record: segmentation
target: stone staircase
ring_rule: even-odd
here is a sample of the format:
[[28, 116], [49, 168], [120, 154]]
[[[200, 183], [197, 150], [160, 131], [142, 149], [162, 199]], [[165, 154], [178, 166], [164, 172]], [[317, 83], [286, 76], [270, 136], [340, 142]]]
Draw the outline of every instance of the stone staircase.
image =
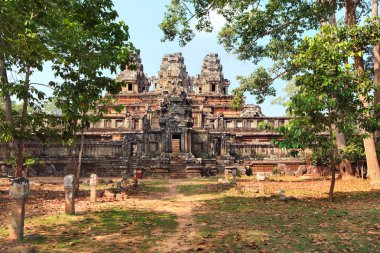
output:
[[170, 158], [169, 171], [169, 178], [174, 178], [172, 179], [179, 178], [187, 178], [186, 161], [182, 156], [178, 154], [179, 155], [174, 155], [174, 156]]

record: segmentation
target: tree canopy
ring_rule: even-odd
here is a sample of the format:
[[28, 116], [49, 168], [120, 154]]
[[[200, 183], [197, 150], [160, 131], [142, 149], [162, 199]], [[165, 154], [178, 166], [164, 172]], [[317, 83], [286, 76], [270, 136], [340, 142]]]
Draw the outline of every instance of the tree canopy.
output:
[[[5, 69], [16, 71], [23, 76], [23, 80], [13, 81], [8, 81], [6, 72], [1, 72], [1, 94], [7, 102], [13, 96], [22, 101], [23, 106], [21, 114], [13, 114], [12, 121], [6, 120], [7, 129], [17, 129], [12, 132], [12, 137], [18, 141], [18, 175], [21, 175], [24, 145], [24, 140], [30, 132], [44, 128], [45, 122], [42, 107], [46, 95], [30, 82], [30, 76], [36, 71], [42, 70], [46, 62], [52, 62], [52, 72], [63, 81], [58, 83], [51, 82], [47, 85], [54, 89], [57, 105], [62, 111], [63, 115], [70, 115], [71, 120], [77, 120], [93, 108], [95, 103], [100, 99], [104, 92], [114, 93], [120, 89], [120, 84], [115, 83], [112, 79], [104, 76], [102, 71], [107, 69], [114, 73], [118, 68], [123, 69], [129, 62], [129, 53], [134, 50], [133, 46], [129, 41], [128, 26], [121, 21], [117, 21], [118, 14], [113, 8], [112, 0], [63, 0], [53, 1], [43, 0], [31, 1], [12, 0], [0, 2], [1, 19], [0, 38], [0, 60]], [[9, 106], [4, 106], [4, 114], [9, 114]], [[82, 124], [88, 124], [87, 118], [81, 118]], [[28, 107], [34, 108], [33, 113], [28, 113]], [[38, 123], [34, 128], [32, 123]]]

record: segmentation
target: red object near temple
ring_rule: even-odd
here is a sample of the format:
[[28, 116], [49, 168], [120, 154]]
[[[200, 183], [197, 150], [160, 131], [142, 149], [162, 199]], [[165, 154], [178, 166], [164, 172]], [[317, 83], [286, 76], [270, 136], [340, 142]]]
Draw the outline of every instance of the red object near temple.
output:
[[142, 170], [137, 170], [136, 174], [136, 178], [138, 179], [142, 179]]

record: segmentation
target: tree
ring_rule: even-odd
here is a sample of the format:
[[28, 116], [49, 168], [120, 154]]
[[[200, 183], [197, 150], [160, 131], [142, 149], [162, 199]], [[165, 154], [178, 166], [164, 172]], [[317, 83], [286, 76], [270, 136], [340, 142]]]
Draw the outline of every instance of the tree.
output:
[[[39, 128], [35, 125], [40, 123], [38, 112], [28, 116], [28, 106], [35, 107], [38, 109], [38, 102], [44, 98], [44, 94], [33, 87], [30, 81], [30, 77], [34, 70], [41, 70], [44, 63], [54, 58], [54, 52], [47, 41], [51, 41], [53, 37], [51, 32], [57, 27], [59, 20], [55, 20], [59, 15], [56, 8], [62, 2], [54, 3], [47, 1], [3, 1], [0, 5], [2, 23], [0, 34], [0, 60], [1, 92], [5, 102], [4, 111], [6, 126], [9, 129], [17, 129], [17, 131], [11, 131], [13, 138], [18, 140], [17, 176], [21, 177], [24, 157], [24, 142], [28, 135], [27, 124], [34, 128]], [[10, 98], [12, 94], [22, 101], [22, 107], [21, 114], [14, 119], [14, 115], [11, 109], [12, 104]], [[7, 77], [7, 70], [13, 69], [24, 76], [23, 80], [15, 81], [10, 83]]]
[[272, 103], [270, 104], [277, 105], [281, 105], [287, 108], [287, 105], [289, 101], [289, 98], [293, 96], [298, 90], [298, 88], [295, 84], [295, 80], [292, 80], [288, 82], [283, 89], [286, 95], [284, 96], [278, 96], [270, 102]]
[[[62, 136], [72, 144], [73, 150], [76, 150], [77, 137], [78, 131], [80, 134], [80, 147], [77, 166], [73, 163], [73, 174], [76, 174], [76, 188], [79, 189], [79, 180], [81, 172], [81, 161], [83, 152], [84, 138], [84, 130], [100, 119], [101, 114], [107, 110], [110, 104], [111, 95], [121, 92], [121, 83], [117, 83], [114, 79], [103, 75], [102, 70], [109, 69], [114, 74], [118, 69], [122, 69], [129, 64], [130, 54], [135, 51], [134, 47], [129, 41], [128, 27], [122, 22], [116, 21], [117, 16], [117, 12], [112, 9], [112, 1], [106, 0], [102, 1], [88, 1], [83, 4], [75, 4], [72, 8], [75, 13], [75, 18], [69, 21], [69, 29], [66, 37], [61, 43], [60, 47], [67, 48], [67, 52], [53, 61], [53, 68], [56, 75], [63, 79], [62, 83], [56, 83], [52, 84], [54, 90], [55, 104], [61, 111], [61, 120], [58, 124], [62, 127]], [[66, 57], [66, 55], [72, 55], [73, 48], [75, 51], [75, 57]], [[105, 98], [102, 98], [105, 92], [109, 95]], [[71, 32], [71, 27], [75, 27], [75, 31]], [[73, 160], [77, 158], [73, 154]]]
[[[41, 0], [11, 0], [9, 1], [1, 1], [0, 6], [1, 15], [3, 24], [0, 29], [0, 43], [4, 46], [0, 47], [0, 64], [3, 56], [5, 69], [16, 70], [24, 75], [24, 81], [10, 83], [6, 78], [6, 71], [1, 73], [1, 94], [6, 98], [13, 95], [22, 101], [23, 105], [21, 115], [12, 118], [13, 122], [7, 122], [7, 129], [17, 129], [11, 134], [18, 142], [17, 176], [21, 176], [24, 153], [24, 146], [25, 140], [31, 133], [35, 134], [37, 130], [42, 129], [46, 122], [42, 118], [46, 116], [42, 112], [42, 103], [45, 98], [45, 94], [35, 88], [30, 81], [30, 77], [35, 70], [42, 70], [45, 63], [49, 61], [53, 63], [52, 71], [65, 81], [61, 84], [49, 83], [55, 90], [58, 101], [66, 93], [75, 94], [76, 90], [81, 93], [92, 80], [99, 83], [92, 84], [100, 90], [105, 89], [109, 91], [117, 90], [119, 85], [115, 85], [109, 78], [103, 77], [101, 71], [108, 68], [114, 73], [118, 67], [124, 68], [127, 62], [131, 44], [127, 42], [129, 38], [127, 26], [122, 22], [116, 22], [117, 12], [112, 9], [112, 0], [88, 0], [84, 1], [72, 0], [59, 0], [55, 1]], [[34, 113], [28, 113], [28, 107], [34, 108]], [[7, 114], [8, 107], [6, 106], [3, 114]]]
[[[338, 11], [343, 10], [345, 14], [345, 23], [347, 27], [354, 29], [366, 16], [370, 10], [368, 1], [347, 0], [343, 1], [323, 0], [318, 1], [274, 0], [265, 1], [253, 0], [242, 1], [216, 0], [191, 1], [187, 0], [172, 0], [163, 21], [160, 26], [164, 33], [164, 40], [172, 40], [178, 37], [181, 45], [184, 45], [194, 37], [193, 29], [204, 31], [210, 31], [211, 24], [208, 18], [210, 11], [216, 11], [226, 19], [226, 23], [219, 34], [219, 42], [224, 46], [226, 50], [237, 54], [240, 59], [251, 60], [256, 63], [266, 57], [274, 60], [274, 65], [270, 73], [262, 69], [254, 71], [251, 76], [243, 80], [238, 90], [234, 91], [235, 98], [234, 105], [236, 106], [242, 99], [244, 92], [248, 91], [252, 94], [258, 96], [258, 102], [262, 101], [263, 97], [274, 94], [271, 86], [277, 78], [291, 79], [295, 72], [289, 64], [296, 54], [295, 50], [302, 40], [306, 32], [314, 31], [327, 22], [336, 22], [329, 18]], [[372, 175], [377, 175], [380, 170], [376, 154], [373, 135], [368, 134], [364, 141], [367, 164]], [[364, 41], [357, 45], [354, 54], [346, 58], [355, 60], [355, 69], [361, 73], [365, 72], [363, 56], [369, 50], [363, 51], [369, 45]], [[362, 35], [352, 33], [352, 37], [347, 39], [359, 40]], [[191, 27], [190, 19], [197, 19], [196, 28]], [[371, 101], [362, 101], [369, 109]], [[372, 183], [378, 180], [372, 177]], [[362, 89], [358, 83], [357, 90]]]
[[[297, 55], [291, 62], [293, 69], [297, 70], [296, 85], [299, 89], [291, 98], [288, 110], [294, 117], [288, 126], [280, 128], [280, 132], [284, 135], [285, 140], [279, 143], [279, 147], [294, 148], [321, 148], [329, 153], [329, 162], [332, 174], [332, 178], [329, 196], [332, 201], [334, 188], [336, 163], [339, 159], [334, 138], [337, 127], [344, 133], [355, 131], [358, 134], [363, 134], [361, 130], [373, 127], [373, 116], [379, 119], [379, 115], [372, 115], [373, 108], [368, 107], [363, 101], [371, 100], [370, 94], [374, 91], [370, 74], [357, 71], [355, 66], [344, 61], [348, 55], [354, 55], [357, 43], [347, 40], [359, 31], [365, 41], [376, 43], [380, 34], [373, 34], [373, 22], [351, 30], [344, 26], [333, 27], [328, 25], [323, 27], [320, 33], [313, 38], [306, 37], [298, 49]], [[362, 88], [358, 91], [358, 82]]]

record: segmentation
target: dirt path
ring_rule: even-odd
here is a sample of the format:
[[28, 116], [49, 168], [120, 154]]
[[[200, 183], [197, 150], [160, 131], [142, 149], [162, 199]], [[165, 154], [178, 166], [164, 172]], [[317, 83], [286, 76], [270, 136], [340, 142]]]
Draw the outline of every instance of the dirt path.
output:
[[176, 215], [178, 224], [176, 232], [167, 237], [158, 245], [152, 251], [165, 252], [185, 252], [190, 251], [194, 247], [191, 242], [192, 236], [194, 236], [196, 233], [195, 223], [193, 217], [193, 210], [199, 203], [192, 201], [179, 192], [176, 188], [180, 181], [176, 180], [171, 180], [169, 186], [170, 190], [168, 195], [164, 197], [166, 204], [155, 208], [155, 211], [161, 211], [168, 212], [172, 213]]

